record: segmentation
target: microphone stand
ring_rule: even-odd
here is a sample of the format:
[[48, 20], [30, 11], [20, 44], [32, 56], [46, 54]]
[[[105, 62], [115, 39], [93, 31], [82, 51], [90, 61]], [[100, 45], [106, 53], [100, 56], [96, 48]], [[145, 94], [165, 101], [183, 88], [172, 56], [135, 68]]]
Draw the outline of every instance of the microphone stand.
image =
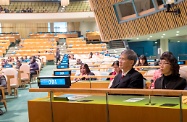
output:
[[91, 80], [90, 76], [89, 78], [90, 88], [92, 88]]

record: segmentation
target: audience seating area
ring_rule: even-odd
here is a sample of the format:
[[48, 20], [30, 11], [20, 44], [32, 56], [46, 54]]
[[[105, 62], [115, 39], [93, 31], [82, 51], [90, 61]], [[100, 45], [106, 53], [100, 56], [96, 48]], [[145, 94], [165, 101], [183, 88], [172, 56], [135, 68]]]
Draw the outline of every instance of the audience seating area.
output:
[[0, 50], [1, 48], [0, 53], [1, 58], [3, 55], [4, 54], [6, 54], [6, 52], [10, 45], [10, 41], [8, 40], [0, 40]]
[[62, 12], [84, 12], [91, 11], [89, 3], [89, 1], [76, 1], [74, 2], [70, 2], [70, 4], [64, 8], [62, 6], [61, 11]]
[[56, 51], [57, 43], [56, 41], [52, 41], [48, 39], [24, 39], [26, 40], [21, 40], [19, 48], [16, 50], [15, 54], [12, 54], [12, 56], [38, 56], [36, 55], [42, 56], [46, 56], [46, 60], [54, 60], [54, 55]]
[[38, 39], [50, 39], [52, 41], [57, 41], [55, 42], [59, 41], [59, 37], [54, 35], [55, 34], [29, 34], [29, 38]]
[[67, 48], [68, 46], [67, 50], [69, 53], [76, 54], [89, 54], [91, 52], [102, 52], [107, 50], [106, 45], [105, 43], [97, 44], [86, 44], [86, 40], [85, 42], [82, 38], [67, 38], [66, 40]]
[[40, 2], [34, 1], [36, 2], [10, 2], [10, 5], [0, 5], [0, 13], [55, 13], [59, 11], [60, 12], [86, 12], [91, 11], [90, 4], [89, 6], [89, 1], [79, 1], [69, 2], [71, 3], [67, 6], [62, 6], [61, 7], [60, 2]]
[[4, 9], [0, 11], [2, 12], [0, 13], [56, 13], [58, 11], [60, 4], [60, 2], [11, 2], [10, 5], [7, 6], [3, 5], [5, 6], [0, 6]]
[[86, 39], [89, 41], [97, 41], [95, 40], [100, 41], [101, 41], [100, 33], [98, 32], [87, 32], [86, 35]]

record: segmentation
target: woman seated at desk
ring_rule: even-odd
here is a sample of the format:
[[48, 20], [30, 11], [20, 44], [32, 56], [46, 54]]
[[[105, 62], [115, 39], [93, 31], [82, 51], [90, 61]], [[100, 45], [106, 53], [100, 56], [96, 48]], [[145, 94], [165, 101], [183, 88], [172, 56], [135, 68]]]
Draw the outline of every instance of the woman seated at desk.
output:
[[[121, 73], [121, 69], [119, 67], [119, 61], [114, 61], [116, 62], [113, 62], [112, 66], [114, 70], [113, 72], [109, 73], [109, 75], [118, 75], [116, 74]], [[112, 78], [108, 78], [105, 80], [109, 80], [112, 81], [114, 79]]]
[[167, 89], [180, 90], [184, 90], [184, 89], [186, 86], [186, 81], [185, 79], [180, 77], [179, 72], [179, 66], [177, 62], [177, 60], [173, 55], [171, 52], [165, 52], [161, 55], [160, 60], [160, 64], [159, 62], [160, 68], [160, 72], [161, 70], [162, 76], [160, 78], [156, 79], [155, 83], [154, 86], [155, 84], [155, 89]]
[[148, 64], [146, 56], [142, 55], [139, 57], [139, 58], [137, 66], [148, 66]]
[[84, 80], [96, 80], [96, 78], [88, 78], [84, 77], [87, 76], [96, 75], [94, 73], [90, 71], [89, 66], [86, 64], [81, 64], [80, 69], [80, 74], [78, 74], [78, 76], [82, 76], [82, 78], [75, 78], [75, 81]]

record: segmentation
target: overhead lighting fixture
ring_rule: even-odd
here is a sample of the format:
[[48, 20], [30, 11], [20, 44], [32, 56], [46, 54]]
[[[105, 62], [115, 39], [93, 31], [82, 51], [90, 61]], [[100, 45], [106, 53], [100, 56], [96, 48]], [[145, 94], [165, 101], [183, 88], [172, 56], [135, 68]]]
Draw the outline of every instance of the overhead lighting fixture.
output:
[[157, 44], [157, 42], [154, 43]]
[[137, 38], [135, 39], [139, 40], [139, 38]]
[[161, 38], [164, 38], [164, 36], [161, 36]]
[[179, 42], [181, 41], [176, 41]]
[[165, 35], [164, 33], [163, 35]]
[[150, 38], [152, 37], [151, 35]]
[[176, 31], [176, 33], [179, 33], [181, 31]]
[[147, 40], [150, 40], [150, 38], [147, 38]]
[[176, 34], [176, 36], [179, 36], [179, 34]]

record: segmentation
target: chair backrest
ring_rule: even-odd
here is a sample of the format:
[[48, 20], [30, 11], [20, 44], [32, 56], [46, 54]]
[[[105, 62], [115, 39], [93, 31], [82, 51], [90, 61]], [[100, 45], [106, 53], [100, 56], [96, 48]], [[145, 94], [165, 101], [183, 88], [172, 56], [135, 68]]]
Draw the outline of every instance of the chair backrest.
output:
[[43, 62], [47, 62], [46, 57], [47, 56], [41, 56], [41, 57], [43, 60]]
[[18, 71], [16, 69], [12, 68], [5, 68], [7, 69], [3, 69], [3, 74], [7, 76], [8, 75], [13, 75], [14, 77], [15, 78], [11, 78], [10, 81], [10, 85], [18, 85], [19, 87], [18, 75]]
[[30, 66], [27, 64], [22, 64], [20, 67], [20, 71], [23, 71], [23, 73], [21, 73], [21, 78], [29, 78], [29, 75], [27, 74], [30, 74]]

